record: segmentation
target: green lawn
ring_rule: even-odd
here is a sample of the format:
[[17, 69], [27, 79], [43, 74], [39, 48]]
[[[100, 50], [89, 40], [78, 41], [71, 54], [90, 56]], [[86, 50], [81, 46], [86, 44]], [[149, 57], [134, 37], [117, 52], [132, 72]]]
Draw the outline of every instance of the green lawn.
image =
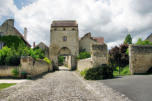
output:
[[16, 84], [17, 83], [0, 83], [0, 90], [5, 89], [3, 88], [7, 88]]
[[115, 76], [121, 76], [130, 75], [131, 74], [129, 68], [129, 66], [127, 66], [125, 67], [120, 69], [120, 75], [119, 74], [119, 67], [116, 67], [116, 70], [113, 71], [113, 75]]

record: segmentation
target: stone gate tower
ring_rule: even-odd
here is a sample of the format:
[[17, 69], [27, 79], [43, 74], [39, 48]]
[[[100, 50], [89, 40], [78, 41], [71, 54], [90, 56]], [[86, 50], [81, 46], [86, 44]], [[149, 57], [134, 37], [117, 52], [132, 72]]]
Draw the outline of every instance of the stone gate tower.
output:
[[79, 37], [78, 32], [78, 25], [76, 21], [70, 20], [65, 20], [61, 21], [53, 21], [51, 25], [50, 36], [51, 41], [49, 42], [51, 42], [50, 47], [50, 53], [49, 51], [50, 59], [51, 59], [53, 63], [54, 69], [58, 69], [58, 57], [59, 55], [63, 55], [67, 57], [67, 60], [66, 58], [68, 65], [68, 67], [72, 69], [76, 69], [76, 63], [77, 65], [76, 57], [79, 53], [79, 40], [78, 35]]

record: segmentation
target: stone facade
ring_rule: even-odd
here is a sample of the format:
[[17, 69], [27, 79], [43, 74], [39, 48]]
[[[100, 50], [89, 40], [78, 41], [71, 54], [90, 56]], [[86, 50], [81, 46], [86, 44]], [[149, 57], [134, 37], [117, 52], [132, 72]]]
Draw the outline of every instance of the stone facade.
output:
[[32, 77], [35, 76], [39, 75], [46, 72], [53, 71], [52, 65], [51, 65], [47, 63], [43, 60], [40, 59], [35, 61], [32, 57], [22, 57], [21, 60], [21, 65], [20, 72], [25, 72], [32, 76]]
[[83, 50], [88, 51], [86, 52], [91, 52], [90, 48], [92, 44], [98, 44], [96, 43], [104, 44], [104, 38], [102, 37], [91, 37], [91, 33], [88, 33], [84, 35], [79, 41], [79, 45], [80, 51]]
[[39, 43], [39, 44], [35, 46], [35, 48], [40, 47], [38, 48], [42, 49], [43, 52], [44, 50], [45, 56], [46, 57], [48, 58], [49, 56], [49, 47], [42, 42]]
[[108, 64], [108, 52], [107, 45], [105, 44], [92, 44], [91, 49], [91, 56], [93, 63], [93, 67], [101, 66], [101, 64]]
[[131, 74], [142, 73], [146, 73], [152, 66], [152, 46], [144, 46], [134, 45], [130, 45], [129, 48], [129, 65], [131, 73]]
[[24, 32], [25, 32], [24, 35], [25, 33], [24, 37], [14, 26], [14, 19], [9, 19], [5, 21], [0, 27], [0, 36], [7, 35], [13, 35], [21, 37], [21, 38], [25, 43], [27, 46], [31, 47], [31, 46], [27, 41], [26, 39], [27, 35], [27, 30], [25, 27]]
[[79, 44], [78, 35], [79, 37], [78, 30], [78, 25], [76, 21], [53, 21], [51, 25], [51, 32], [50, 30], [51, 34], [51, 39], [50, 43], [51, 42], [49, 54], [50, 56], [50, 58], [53, 62], [53, 66], [54, 64], [55, 69], [58, 69], [58, 56], [61, 55], [67, 56], [71, 56], [71, 69], [75, 69], [76, 67], [76, 57], [79, 53]]

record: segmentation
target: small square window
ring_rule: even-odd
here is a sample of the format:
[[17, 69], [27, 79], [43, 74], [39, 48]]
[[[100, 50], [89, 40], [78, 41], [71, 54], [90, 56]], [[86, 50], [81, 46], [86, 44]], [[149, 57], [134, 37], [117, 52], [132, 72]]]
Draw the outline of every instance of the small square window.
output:
[[66, 30], [64, 27], [63, 30]]
[[67, 36], [63, 36], [63, 41], [67, 41]]

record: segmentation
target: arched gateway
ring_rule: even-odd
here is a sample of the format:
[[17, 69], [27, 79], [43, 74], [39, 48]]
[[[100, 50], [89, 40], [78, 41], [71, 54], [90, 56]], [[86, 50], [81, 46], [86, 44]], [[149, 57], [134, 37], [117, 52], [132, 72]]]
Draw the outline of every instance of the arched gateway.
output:
[[77, 22], [72, 20], [73, 21], [69, 20], [67, 21], [63, 20], [65, 21], [53, 21], [51, 25], [51, 29], [50, 34], [51, 39], [50, 43], [51, 42], [49, 55], [51, 60], [52, 60], [54, 69], [58, 69], [58, 56], [61, 55], [67, 56], [66, 57], [66, 58], [68, 66], [71, 70], [76, 69], [76, 67], [77, 63], [76, 58], [79, 53], [79, 40], [78, 35], [79, 37], [78, 32], [78, 26]]

